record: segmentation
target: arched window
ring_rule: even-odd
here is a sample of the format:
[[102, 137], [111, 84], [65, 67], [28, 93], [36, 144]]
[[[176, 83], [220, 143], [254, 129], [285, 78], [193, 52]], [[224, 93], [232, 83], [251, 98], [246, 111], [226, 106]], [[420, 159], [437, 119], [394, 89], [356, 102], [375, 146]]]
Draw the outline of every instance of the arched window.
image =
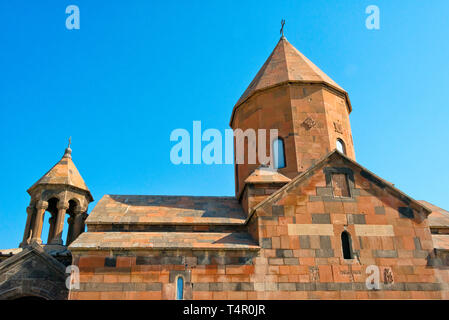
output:
[[279, 138], [277, 138], [277, 139], [273, 141], [273, 165], [275, 169], [285, 168], [286, 167], [285, 154], [284, 143], [283, 139]]
[[44, 223], [42, 229], [42, 230], [41, 234], [43, 238], [45, 234], [48, 234], [47, 243], [48, 245], [52, 241], [55, 235], [55, 228], [58, 211], [57, 205], [58, 205], [59, 200], [56, 198], [52, 198], [48, 200], [48, 208], [47, 206], [46, 212], [50, 212], [50, 217], [48, 221], [50, 223]]
[[336, 148], [339, 152], [345, 154], [346, 156], [346, 150], [345, 145], [342, 139], [337, 139], [336, 144]]
[[352, 247], [351, 242], [351, 238], [350, 234], [346, 231], [343, 231], [341, 235], [342, 248], [343, 254], [344, 259], [353, 259]]
[[177, 282], [176, 289], [176, 299], [179, 300], [183, 300], [183, 294], [184, 280], [180, 275], [177, 279], [176, 284]]

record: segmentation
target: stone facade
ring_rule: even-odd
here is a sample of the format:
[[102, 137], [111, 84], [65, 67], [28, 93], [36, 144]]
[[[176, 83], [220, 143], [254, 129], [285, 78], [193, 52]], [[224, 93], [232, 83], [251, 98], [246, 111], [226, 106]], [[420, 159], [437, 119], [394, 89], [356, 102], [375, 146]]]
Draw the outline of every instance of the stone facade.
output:
[[[171, 299], [175, 297], [176, 277], [181, 276], [185, 279], [185, 299], [344, 299], [377, 298], [386, 299], [447, 298], [446, 284], [439, 276], [432, 263], [435, 259], [434, 246], [427, 219], [430, 211], [386, 182], [351, 160], [334, 151], [309, 170], [257, 204], [243, 223], [252, 237], [228, 238], [230, 234], [221, 234], [210, 242], [205, 239], [212, 236], [207, 228], [190, 238], [186, 234], [177, 239], [179, 232], [175, 229], [165, 232], [160, 241], [151, 240], [155, 235], [148, 226], [141, 240], [126, 238], [121, 233], [110, 230], [110, 236], [105, 238], [105, 232], [94, 238], [95, 232], [91, 233], [89, 219], [94, 223], [95, 210], [87, 221], [88, 229], [70, 248], [81, 273], [81, 289], [71, 292], [70, 299]], [[330, 175], [334, 172], [348, 172], [350, 197], [334, 197]], [[367, 267], [378, 266], [381, 281], [379, 290], [368, 290], [366, 285]], [[346, 230], [351, 236], [353, 259], [343, 258], [341, 235]], [[129, 233], [136, 234], [132, 223], [128, 223]], [[247, 246], [235, 250], [234, 243]]]
[[[416, 201], [356, 162], [349, 117], [352, 107], [347, 92], [320, 70], [282, 37], [272, 53], [232, 111], [230, 126], [234, 129], [277, 129], [284, 146], [285, 162], [278, 169], [268, 168], [258, 163], [248, 163], [248, 141], [243, 141], [246, 163], [235, 163], [236, 197], [147, 196], [105, 195], [86, 219], [87, 206], [93, 199], [72, 161], [68, 148], [62, 160], [29, 190], [32, 199], [29, 209], [21, 253], [13, 252], [8, 256], [0, 254], [0, 298], [20, 297], [4, 293], [12, 288], [27, 288], [37, 263], [27, 264], [24, 252], [41, 252], [41, 279], [47, 278], [54, 287], [29, 294], [48, 299], [375, 299], [449, 299], [449, 212], [423, 201]], [[72, 259], [71, 263], [79, 268], [79, 287], [68, 291], [55, 289], [63, 283], [62, 268], [54, 279], [48, 273], [63, 252]], [[41, 245], [42, 220], [46, 211], [57, 215], [57, 222], [68, 213], [76, 220], [65, 243], [60, 236], [62, 224], [56, 223], [51, 231], [46, 245]], [[272, 147], [273, 141], [268, 140], [266, 147], [273, 160]], [[49, 287], [42, 280], [36, 287]]]

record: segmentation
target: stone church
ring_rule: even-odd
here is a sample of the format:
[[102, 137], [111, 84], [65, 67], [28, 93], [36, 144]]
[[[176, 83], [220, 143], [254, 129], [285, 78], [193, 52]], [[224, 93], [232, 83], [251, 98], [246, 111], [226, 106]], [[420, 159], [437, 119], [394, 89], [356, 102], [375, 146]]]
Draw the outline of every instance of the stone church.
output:
[[[31, 199], [28, 208], [23, 239], [18, 248], [0, 251], [0, 299], [449, 299], [449, 212], [424, 201], [416, 201], [357, 162], [349, 118], [352, 108], [348, 93], [308, 59], [282, 36], [271, 54], [232, 110], [230, 122], [231, 129], [278, 129], [279, 137], [266, 143], [275, 168], [257, 164], [235, 163], [235, 197], [128, 195], [104, 195], [88, 216], [87, 211], [93, 197], [72, 160], [72, 149], [67, 148], [61, 160], [28, 190]], [[49, 223], [49, 234], [42, 234], [43, 224]], [[64, 227], [68, 237], [62, 238]]]

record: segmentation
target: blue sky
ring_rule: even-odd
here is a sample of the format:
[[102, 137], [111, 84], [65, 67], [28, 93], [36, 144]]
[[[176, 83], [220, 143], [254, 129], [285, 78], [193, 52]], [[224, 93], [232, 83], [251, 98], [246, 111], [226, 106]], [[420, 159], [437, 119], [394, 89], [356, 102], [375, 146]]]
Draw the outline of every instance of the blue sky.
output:
[[[2, 185], [0, 196], [0, 248], [18, 247], [23, 234], [29, 197], [26, 190], [60, 159], [71, 135], [74, 161], [97, 202], [104, 194], [234, 195], [234, 173], [232, 165], [173, 165], [170, 161], [170, 133], [177, 128], [192, 130], [192, 121], [201, 120], [203, 128], [227, 129], [233, 106], [278, 42], [281, 18], [286, 19], [285, 33], [290, 42], [349, 92], [353, 107], [351, 122], [357, 161], [416, 199], [423, 199], [449, 209], [448, 171], [449, 111], [449, 18], [449, 2], [445, 0], [421, 1], [340, 0], [288, 1], [47, 1], [0, 1], [0, 174]], [[365, 29], [365, 8], [372, 3], [380, 8], [381, 30]], [[65, 8], [72, 3], [79, 6], [81, 19], [80, 30], [67, 30]]]

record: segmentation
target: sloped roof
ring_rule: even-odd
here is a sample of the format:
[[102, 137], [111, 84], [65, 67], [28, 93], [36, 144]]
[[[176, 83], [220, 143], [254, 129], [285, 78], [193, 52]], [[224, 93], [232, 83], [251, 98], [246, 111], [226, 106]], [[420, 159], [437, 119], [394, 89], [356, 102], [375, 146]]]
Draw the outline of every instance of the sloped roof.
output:
[[359, 168], [368, 176], [386, 189], [394, 196], [412, 205], [416, 208], [421, 208], [428, 215], [432, 212], [428, 207], [410, 197], [398, 189], [391, 183], [379, 177], [353, 160], [347, 157], [335, 149], [322, 158], [314, 165], [307, 170], [300, 174], [287, 184], [256, 205], [252, 210], [247, 220], [249, 220], [254, 213], [260, 208], [270, 203], [272, 203], [280, 199], [288, 192], [312, 176], [315, 172], [326, 164], [338, 158], [340, 158]]
[[434, 246], [435, 249], [449, 251], [449, 234], [437, 234], [439, 235], [433, 234], [432, 237], [432, 239]]
[[23, 248], [15, 248], [11, 249], [1, 249], [0, 252], [0, 256], [3, 255], [14, 255], [21, 252], [22, 250], [23, 252]]
[[432, 212], [429, 216], [428, 219], [430, 227], [449, 228], [449, 212], [441, 208], [426, 201], [422, 200], [418, 201], [427, 207], [432, 210]]
[[253, 171], [249, 177], [245, 179], [245, 183], [257, 184], [262, 183], [287, 183], [291, 181], [291, 179], [274, 170], [275, 169], [261, 167]]
[[71, 155], [71, 149], [67, 148], [61, 160], [57, 163], [42, 177], [34, 184], [28, 189], [28, 194], [35, 188], [39, 185], [67, 185], [86, 191], [90, 194], [90, 192], [88, 188], [76, 167], [72, 160]]
[[18, 263], [23, 260], [30, 258], [32, 256], [37, 256], [40, 263], [44, 262], [47, 266], [51, 268], [53, 272], [57, 272], [64, 276], [65, 274], [65, 266], [45, 251], [41, 245], [34, 243], [21, 250], [16, 252], [12, 257], [7, 259], [0, 263], [0, 273], [4, 272], [12, 266]]
[[87, 225], [98, 224], [155, 224], [159, 225], [186, 224], [244, 224], [246, 216], [241, 206], [235, 197], [206, 197], [184, 196], [157, 196], [135, 195], [105, 195], [94, 208], [86, 221]]
[[220, 233], [198, 232], [88, 232], [80, 235], [69, 247], [70, 250], [136, 250], [151, 249], [168, 250], [172, 249], [209, 250], [258, 250], [260, 248], [248, 233]]
[[293, 46], [285, 37], [281, 37], [275, 48], [254, 78], [248, 87], [237, 102], [232, 113], [234, 114], [236, 108], [247, 99], [256, 92], [279, 84], [290, 82], [319, 83], [324, 83], [337, 90], [345, 94], [348, 103], [349, 111], [351, 111], [351, 106], [347, 92], [306, 57]]

